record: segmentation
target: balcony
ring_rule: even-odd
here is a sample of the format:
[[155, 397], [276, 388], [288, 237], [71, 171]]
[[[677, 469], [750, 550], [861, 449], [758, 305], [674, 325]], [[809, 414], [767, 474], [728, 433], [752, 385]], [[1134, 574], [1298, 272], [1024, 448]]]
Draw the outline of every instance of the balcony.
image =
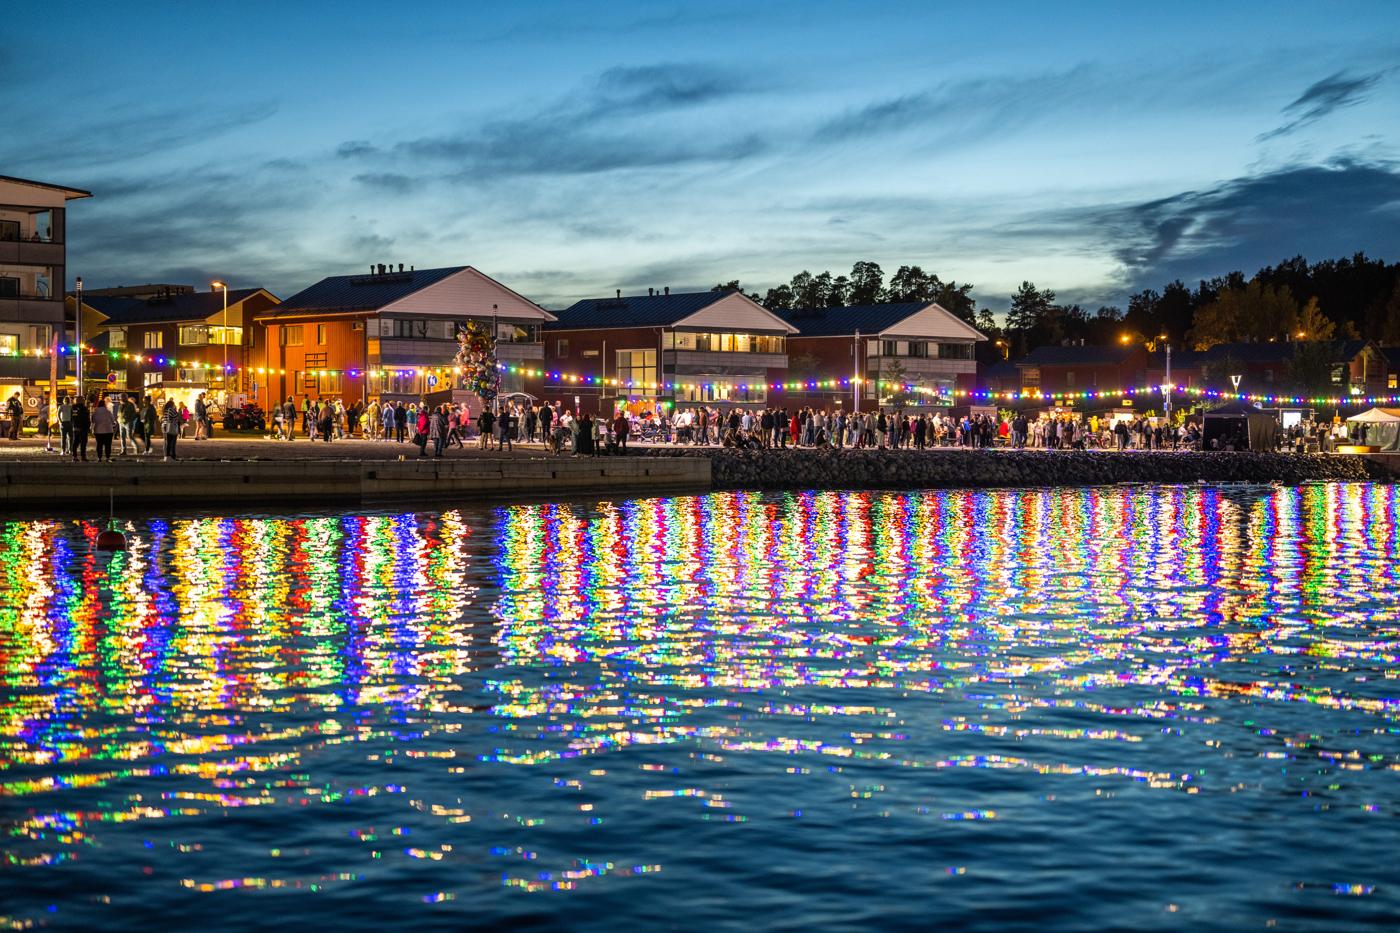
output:
[[787, 369], [789, 356], [785, 353], [769, 353], [681, 350], [665, 350], [663, 354], [663, 365], [671, 373], [681, 373], [687, 371], [713, 373], [735, 372], [740, 373], [754, 373], [772, 368]]

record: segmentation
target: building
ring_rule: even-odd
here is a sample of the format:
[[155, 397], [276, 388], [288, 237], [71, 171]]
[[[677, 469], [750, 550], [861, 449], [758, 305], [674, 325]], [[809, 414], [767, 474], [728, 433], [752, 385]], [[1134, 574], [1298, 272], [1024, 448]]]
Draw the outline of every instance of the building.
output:
[[1046, 346], [1037, 348], [1015, 363], [1020, 372], [1020, 389], [1024, 392], [1051, 394], [1136, 389], [1148, 385], [1148, 353], [1145, 347], [1135, 344], [1106, 346], [1088, 345]]
[[798, 329], [736, 290], [671, 294], [667, 288], [660, 293], [582, 300], [556, 313], [557, 320], [545, 326], [545, 372], [533, 378], [531, 392], [552, 400], [565, 400], [570, 408], [575, 396], [584, 410], [608, 413], [619, 403], [641, 410], [669, 404], [680, 406], [720, 404], [759, 408], [770, 402], [769, 383], [785, 380], [789, 360], [785, 341]]
[[64, 293], [66, 280], [67, 202], [92, 196], [89, 191], [0, 175], [0, 399], [27, 388], [37, 410], [38, 393], [54, 388], [70, 374], [65, 361], [53, 358], [59, 344], [66, 343]]
[[[415, 401], [430, 393], [451, 391], [458, 330], [473, 320], [497, 331], [497, 359], [509, 365], [538, 365], [544, 356], [539, 327], [555, 319], [548, 311], [471, 266], [418, 270], [377, 265], [364, 275], [327, 277], [254, 318], [260, 333], [255, 367], [267, 371], [265, 391], [259, 393], [260, 404], [267, 405], [271, 400], [337, 398], [348, 404], [376, 400]], [[503, 394], [522, 389], [521, 373], [505, 373], [501, 388]]]
[[264, 379], [253, 368], [254, 335], [250, 320], [278, 305], [277, 297], [262, 287], [198, 292], [191, 286], [148, 286], [85, 291], [83, 295], [83, 336], [91, 354], [84, 368], [89, 390], [104, 380], [107, 388], [147, 393], [189, 404], [202, 392], [221, 405], [238, 406], [255, 394]]
[[[1206, 388], [1229, 391], [1233, 388], [1232, 375], [1240, 375], [1240, 391], [1261, 394], [1277, 393], [1291, 395], [1302, 391], [1294, 376], [1295, 359], [1302, 348], [1323, 347], [1330, 353], [1326, 363], [1332, 391], [1339, 395], [1382, 395], [1388, 391], [1391, 363], [1382, 349], [1370, 340], [1344, 340], [1315, 343], [1273, 342], [1219, 344], [1202, 351], [1173, 351], [1171, 358], [1171, 384], [1185, 388]], [[1157, 385], [1166, 381], [1165, 352], [1159, 351], [1150, 355], [1147, 373], [1147, 384]]]
[[[952, 406], [955, 389], [973, 389], [977, 377], [976, 344], [988, 338], [935, 302], [920, 301], [859, 306], [785, 311], [780, 315], [799, 331], [788, 340], [790, 382], [834, 382], [862, 378], [862, 408], [875, 405], [892, 394], [891, 386], [880, 383], [906, 383], [925, 389], [912, 397], [913, 405], [922, 402]], [[790, 394], [789, 399], [799, 404], [830, 405], [854, 401], [849, 382], [844, 386], [806, 388]]]

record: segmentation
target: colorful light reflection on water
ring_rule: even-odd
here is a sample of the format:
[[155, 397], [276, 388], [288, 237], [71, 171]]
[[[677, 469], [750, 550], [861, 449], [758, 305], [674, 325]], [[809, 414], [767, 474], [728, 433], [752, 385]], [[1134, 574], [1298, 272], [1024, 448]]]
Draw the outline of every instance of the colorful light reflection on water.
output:
[[128, 552], [95, 553], [95, 523], [53, 520], [0, 524], [1, 818], [5, 831], [0, 911], [11, 926], [287, 925], [330, 916], [343, 926], [505, 924], [851, 927], [1219, 927], [1279, 921], [1285, 928], [1394, 921], [1400, 914], [1400, 875], [1391, 856], [1400, 807], [1396, 486], [1324, 485], [1293, 488], [1157, 488], [777, 495], [752, 493], [410, 513], [152, 520], [131, 524]]

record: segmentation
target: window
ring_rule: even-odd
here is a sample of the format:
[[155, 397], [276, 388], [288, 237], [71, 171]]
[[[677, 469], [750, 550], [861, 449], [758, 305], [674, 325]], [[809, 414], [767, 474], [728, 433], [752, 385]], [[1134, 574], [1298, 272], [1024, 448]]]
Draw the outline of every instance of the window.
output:
[[143, 333], [143, 347], [146, 349], [159, 349], [163, 348], [163, 332], [156, 330], [148, 330]]
[[618, 350], [616, 358], [617, 362], [616, 378], [625, 386], [629, 383], [637, 390], [650, 390], [657, 381], [657, 351], [653, 349], [638, 349], [634, 350]]
[[109, 346], [113, 348], [125, 348], [127, 345], [127, 332], [125, 327], [119, 327], [108, 330], [109, 340]]
[[1031, 389], [1038, 389], [1041, 382], [1041, 370], [1037, 367], [1025, 367], [1021, 369], [1022, 375], [1022, 384], [1024, 388]]
[[1273, 369], [1265, 369], [1263, 372], [1263, 379], [1265, 383], [1271, 385], [1274, 381], [1274, 373]]
[[557, 339], [555, 347], [555, 358], [566, 358], [569, 354], [569, 341], [566, 339]]
[[208, 328], [203, 325], [184, 325], [179, 328], [179, 345], [184, 346], [201, 346], [208, 344]]
[[328, 331], [328, 325], [324, 324], [318, 324], [316, 329], [317, 337], [316, 341], [318, 346], [323, 346], [327, 345]]
[[241, 345], [243, 328], [239, 326], [210, 326], [207, 328], [208, 334], [208, 343], [212, 345]]
[[199, 384], [206, 383], [208, 379], [208, 371], [203, 369], [189, 368], [177, 368], [176, 373], [175, 381], [181, 383], [194, 383]]
[[163, 374], [159, 371], [153, 372], [144, 372], [144, 385], [147, 387], [159, 386], [163, 384]]
[[1074, 371], [1066, 371], [1064, 379], [1064, 384], [1065, 388], [1071, 389], [1075, 387], [1076, 383], [1076, 375]]
[[0, 354], [7, 355], [17, 355], [19, 348], [19, 340], [18, 335], [12, 334], [0, 334]]
[[317, 389], [320, 394], [325, 395], [336, 395], [342, 393], [342, 374], [338, 372], [322, 372], [317, 381]]
[[393, 327], [393, 336], [401, 338], [414, 338], [421, 339], [429, 337], [429, 322], [425, 320], [404, 320], [396, 319], [391, 322]]
[[677, 402], [745, 402], [764, 403], [767, 398], [767, 386], [763, 376], [757, 375], [752, 377], [712, 375], [697, 375], [686, 378], [688, 383], [675, 389]]
[[284, 325], [281, 329], [281, 344], [284, 346], [303, 346], [303, 336], [302, 325]]
[[938, 356], [943, 359], [971, 360], [973, 356], [973, 344], [949, 343], [939, 343], [938, 348]]
[[928, 354], [928, 343], [924, 341], [911, 341], [908, 345], [908, 355], [913, 358], [927, 358]]

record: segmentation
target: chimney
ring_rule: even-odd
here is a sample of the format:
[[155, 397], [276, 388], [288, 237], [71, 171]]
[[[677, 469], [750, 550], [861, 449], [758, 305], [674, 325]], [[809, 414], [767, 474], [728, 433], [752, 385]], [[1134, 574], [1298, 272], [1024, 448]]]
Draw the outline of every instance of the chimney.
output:
[[654, 288], [649, 288], [648, 291], [649, 296], [654, 296]]
[[369, 271], [369, 275], [374, 275], [375, 271], [375, 267], [374, 264], [370, 264]]
[[400, 263], [398, 265], [398, 270], [401, 274], [404, 270], [404, 264]]
[[669, 296], [669, 287], [665, 287], [664, 290], [664, 294], [668, 296]]
[[621, 298], [621, 289], [619, 288], [620, 289], [616, 289], [616, 298], [619, 299]]
[[386, 268], [384, 264], [377, 264], [377, 274], [383, 276], [386, 272]]

